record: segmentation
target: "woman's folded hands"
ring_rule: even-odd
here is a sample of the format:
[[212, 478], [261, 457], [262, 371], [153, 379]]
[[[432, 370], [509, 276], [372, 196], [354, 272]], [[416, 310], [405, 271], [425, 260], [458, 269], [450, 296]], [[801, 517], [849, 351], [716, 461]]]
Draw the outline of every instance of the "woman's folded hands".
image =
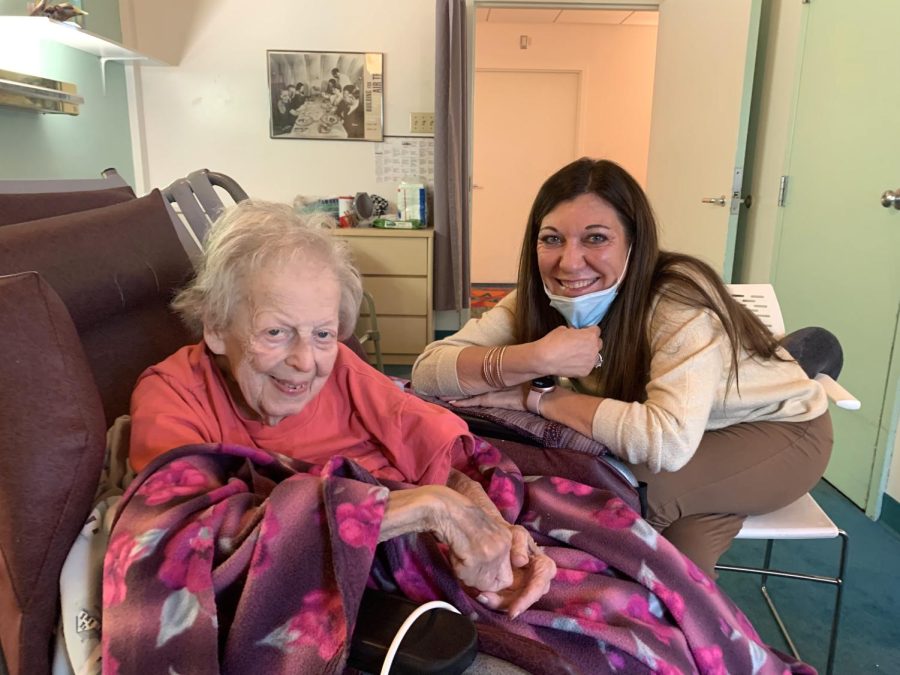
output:
[[478, 601], [490, 608], [507, 612], [513, 619], [547, 592], [556, 571], [555, 563], [541, 552], [524, 528], [506, 523], [501, 517], [490, 513], [464, 495], [445, 488], [432, 533], [450, 548], [450, 561], [458, 579], [472, 590]]
[[484, 606], [506, 612], [514, 619], [547, 592], [556, 572], [555, 563], [541, 551], [524, 528], [506, 522], [478, 484], [456, 471], [447, 486], [433, 485], [391, 492], [378, 540], [383, 541], [411, 532], [430, 532], [448, 547], [450, 562], [457, 577]]

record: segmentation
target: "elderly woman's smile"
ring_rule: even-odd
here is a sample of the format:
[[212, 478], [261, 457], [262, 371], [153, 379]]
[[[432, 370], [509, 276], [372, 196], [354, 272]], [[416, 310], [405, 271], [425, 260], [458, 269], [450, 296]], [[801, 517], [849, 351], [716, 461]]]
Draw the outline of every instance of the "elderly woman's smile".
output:
[[206, 342], [230, 380], [230, 389], [242, 413], [270, 425], [275, 425], [287, 416], [299, 413], [320, 391], [331, 372], [337, 355], [340, 294], [340, 287], [335, 275], [322, 266], [302, 266], [288, 264], [275, 269], [264, 269], [251, 281], [228, 326], [222, 330], [205, 332]]

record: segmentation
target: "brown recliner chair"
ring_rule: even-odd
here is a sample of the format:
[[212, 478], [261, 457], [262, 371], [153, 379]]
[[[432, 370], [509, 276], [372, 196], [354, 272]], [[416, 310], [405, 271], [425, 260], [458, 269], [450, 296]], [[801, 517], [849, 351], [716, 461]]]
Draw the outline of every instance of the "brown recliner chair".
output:
[[[104, 457], [106, 430], [117, 417], [128, 412], [131, 390], [141, 371], [194, 340], [168, 306], [175, 292], [194, 271], [159, 190], [138, 199], [118, 187], [96, 190], [103, 182], [93, 181], [80, 196], [49, 192], [5, 194], [0, 183], [0, 675], [40, 675], [50, 672], [59, 611], [59, 576], [65, 559], [92, 507]], [[347, 344], [365, 359], [361, 345], [352, 337]], [[53, 183], [51, 189], [63, 189], [65, 184]]]
[[9, 673], [48, 673], [58, 614], [58, 578], [65, 557], [89, 513], [104, 456], [105, 430], [117, 416], [127, 413], [131, 389], [141, 371], [190, 341], [187, 331], [167, 307], [173, 293], [193, 271], [176, 234], [159, 191], [144, 197], [87, 210], [0, 227], [0, 275], [5, 275], [0, 286], [0, 480], [0, 645]]

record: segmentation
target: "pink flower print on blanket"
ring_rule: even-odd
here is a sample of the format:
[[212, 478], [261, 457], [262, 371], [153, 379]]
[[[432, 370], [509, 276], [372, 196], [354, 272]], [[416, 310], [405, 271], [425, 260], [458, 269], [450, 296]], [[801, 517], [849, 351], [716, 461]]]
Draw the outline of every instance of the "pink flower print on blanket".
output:
[[339, 505], [336, 510], [336, 516], [339, 536], [343, 542], [354, 548], [367, 548], [373, 552], [377, 544], [381, 525], [386, 505], [388, 491], [383, 488], [373, 488], [365, 500], [357, 504], [346, 502]]
[[498, 449], [489, 443], [481, 439], [476, 438], [474, 447], [472, 453], [472, 458], [476, 465], [483, 471], [498, 464], [501, 460], [501, 455]]
[[126, 579], [129, 569], [135, 562], [144, 558], [151, 554], [166, 531], [162, 529], [152, 529], [140, 535], [134, 536], [127, 532], [121, 532], [114, 535], [107, 549], [104, 563], [103, 580], [103, 607], [110, 607], [126, 600], [127, 590]]
[[608, 569], [608, 565], [604, 561], [594, 558], [588, 558], [579, 562], [575, 568], [569, 568], [563, 567], [561, 562], [557, 560], [557, 571], [555, 579], [562, 582], [576, 584], [583, 582], [590, 574], [599, 574], [604, 572]]
[[176, 590], [186, 588], [193, 594], [212, 586], [212, 576], [211, 572], [214, 549], [213, 529], [204, 518], [190, 524], [174, 536], [168, 543], [164, 551], [164, 559], [157, 576], [167, 587]]
[[251, 566], [255, 574], [260, 574], [264, 572], [274, 565], [275, 561], [272, 554], [273, 542], [279, 534], [281, 530], [281, 526], [275, 514], [275, 511], [270, 509], [266, 511], [261, 523], [257, 542], [254, 551]]
[[517, 493], [516, 486], [512, 479], [505, 475], [495, 474], [488, 488], [487, 493], [494, 505], [502, 512], [516, 509], [520, 503], [520, 499]]
[[576, 496], [584, 496], [589, 494], [593, 491], [591, 487], [571, 480], [559, 477], [551, 477], [550, 482], [554, 485], [557, 492], [564, 495], [568, 494], [572, 494]]
[[427, 561], [416, 556], [407, 549], [402, 551], [400, 558], [400, 566], [394, 570], [394, 578], [399, 588], [407, 597], [416, 602], [423, 603], [441, 598], [439, 590], [434, 584], [436, 573], [434, 569]]
[[317, 589], [304, 596], [300, 611], [290, 619], [259, 641], [259, 644], [272, 646], [284, 652], [293, 652], [297, 647], [306, 646], [315, 647], [319, 658], [327, 662], [341, 649], [347, 638], [347, 628], [340, 596], [336, 590]]
[[650, 630], [659, 642], [668, 645], [675, 629], [668, 625], [662, 620], [663, 610], [658, 600], [651, 596], [650, 601], [642, 595], [634, 594], [629, 599], [627, 606], [628, 615], [640, 622]]
[[700, 647], [695, 650], [695, 658], [701, 675], [728, 675], [728, 671], [725, 665], [721, 648], [717, 645], [713, 645], [709, 647]]
[[173, 499], [180, 497], [206, 493], [214, 486], [210, 476], [196, 468], [191, 462], [183, 459], [177, 459], [162, 467], [148, 477], [138, 490], [138, 494], [145, 497], [147, 505], [152, 506], [164, 504]]
[[609, 500], [605, 503], [604, 508], [598, 511], [594, 512], [593, 517], [596, 522], [602, 526], [611, 529], [623, 529], [630, 528], [635, 521], [639, 518], [638, 514], [633, 510], [621, 499], [617, 497]]
[[682, 595], [664, 585], [660, 581], [656, 580], [651, 589], [655, 594], [661, 600], [668, 610], [680, 624], [684, 619], [685, 605]]

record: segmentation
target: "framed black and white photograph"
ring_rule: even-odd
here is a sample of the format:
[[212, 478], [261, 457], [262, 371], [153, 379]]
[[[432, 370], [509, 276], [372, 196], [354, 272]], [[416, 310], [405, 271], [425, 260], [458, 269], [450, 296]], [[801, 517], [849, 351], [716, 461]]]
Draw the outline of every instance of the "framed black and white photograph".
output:
[[383, 141], [383, 74], [381, 53], [297, 51], [271, 51], [267, 51], [268, 61], [270, 104], [270, 136], [274, 138]]

